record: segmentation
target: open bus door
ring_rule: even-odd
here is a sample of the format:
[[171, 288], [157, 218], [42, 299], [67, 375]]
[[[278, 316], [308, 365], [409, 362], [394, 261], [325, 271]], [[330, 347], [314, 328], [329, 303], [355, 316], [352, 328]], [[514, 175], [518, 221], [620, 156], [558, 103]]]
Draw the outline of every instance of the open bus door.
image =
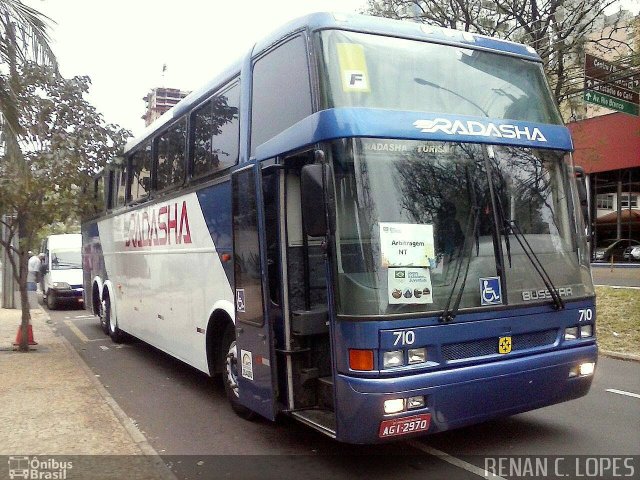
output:
[[268, 287], [265, 283], [269, 280], [261, 274], [267, 271], [265, 254], [260, 247], [265, 244], [264, 205], [262, 197], [262, 174], [259, 163], [232, 173], [234, 270], [234, 278], [236, 343], [238, 355], [238, 369], [239, 403], [269, 419], [274, 420], [276, 415], [277, 386], [273, 326], [266, 314]]

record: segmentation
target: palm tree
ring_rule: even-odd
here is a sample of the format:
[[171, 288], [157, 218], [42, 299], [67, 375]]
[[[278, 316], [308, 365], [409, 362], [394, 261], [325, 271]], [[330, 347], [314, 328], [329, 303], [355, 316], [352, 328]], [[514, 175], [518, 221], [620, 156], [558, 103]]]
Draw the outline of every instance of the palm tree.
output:
[[57, 61], [49, 43], [50, 39], [47, 31], [48, 25], [52, 20], [31, 7], [27, 6], [19, 0], [0, 0], [0, 114], [2, 118], [2, 123], [12, 134], [17, 134], [21, 131], [15, 98], [15, 86], [11, 79], [16, 78], [18, 66], [29, 61], [52, 65], [57, 71]]
[[[57, 73], [57, 61], [49, 44], [50, 40], [47, 31], [49, 18], [18, 0], [0, 0], [0, 140], [1, 148], [0, 167], [6, 167], [10, 164], [18, 170], [26, 172], [25, 181], [29, 178], [27, 166], [19, 144], [19, 139], [24, 130], [20, 124], [20, 110], [18, 102], [20, 67], [29, 62], [51, 65]], [[18, 234], [18, 248], [14, 247], [9, 240], [9, 251], [19, 254], [17, 263], [11, 253], [9, 258], [14, 275], [20, 286], [22, 313], [22, 339], [19, 349], [28, 352], [27, 331], [30, 321], [29, 302], [26, 292], [27, 250], [31, 248], [32, 238], [23, 239], [22, 226]], [[9, 216], [12, 220], [4, 223], [0, 217], [0, 222], [9, 228], [11, 240], [19, 224], [26, 225], [29, 215], [19, 215], [14, 206], [6, 213], [18, 214]], [[0, 210], [4, 210], [8, 207], [6, 198], [0, 200]]]

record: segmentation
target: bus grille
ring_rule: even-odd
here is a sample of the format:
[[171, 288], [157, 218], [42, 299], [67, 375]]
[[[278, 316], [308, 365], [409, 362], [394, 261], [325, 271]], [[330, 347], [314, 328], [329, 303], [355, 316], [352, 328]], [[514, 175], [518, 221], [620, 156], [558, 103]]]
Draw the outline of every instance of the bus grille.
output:
[[[442, 354], [445, 361], [459, 360], [498, 354], [498, 338], [490, 338], [481, 340], [442, 345]], [[512, 351], [516, 351], [542, 347], [552, 345], [557, 339], [557, 329], [549, 329], [551, 330], [514, 335], [512, 337]]]

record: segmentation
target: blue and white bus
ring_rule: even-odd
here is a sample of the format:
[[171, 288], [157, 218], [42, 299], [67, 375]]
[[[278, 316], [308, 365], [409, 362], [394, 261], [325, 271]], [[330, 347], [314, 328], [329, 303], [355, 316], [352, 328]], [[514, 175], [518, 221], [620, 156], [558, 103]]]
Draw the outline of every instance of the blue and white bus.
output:
[[594, 294], [578, 188], [571, 156], [572, 142], [548, 88], [539, 56], [530, 47], [468, 33], [366, 16], [317, 13], [294, 21], [255, 45], [245, 58], [187, 97], [128, 144], [121, 159], [110, 162], [94, 186], [103, 203], [83, 225], [85, 300], [116, 343], [129, 333], [211, 376], [221, 373], [232, 408], [243, 417], [289, 415], [342, 442], [373, 443], [448, 430], [581, 397], [590, 389], [597, 358]]

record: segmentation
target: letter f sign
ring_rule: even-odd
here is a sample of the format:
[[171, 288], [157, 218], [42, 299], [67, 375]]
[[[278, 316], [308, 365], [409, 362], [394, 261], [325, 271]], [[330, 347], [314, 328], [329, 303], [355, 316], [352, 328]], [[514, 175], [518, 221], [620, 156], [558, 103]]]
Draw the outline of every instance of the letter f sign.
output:
[[350, 78], [349, 85], [352, 86], [362, 83], [363, 79], [363, 74], [361, 73], [352, 73]]
[[343, 89], [346, 91], [355, 91], [368, 92], [369, 89], [366, 72], [359, 70], [349, 70], [343, 72]]

